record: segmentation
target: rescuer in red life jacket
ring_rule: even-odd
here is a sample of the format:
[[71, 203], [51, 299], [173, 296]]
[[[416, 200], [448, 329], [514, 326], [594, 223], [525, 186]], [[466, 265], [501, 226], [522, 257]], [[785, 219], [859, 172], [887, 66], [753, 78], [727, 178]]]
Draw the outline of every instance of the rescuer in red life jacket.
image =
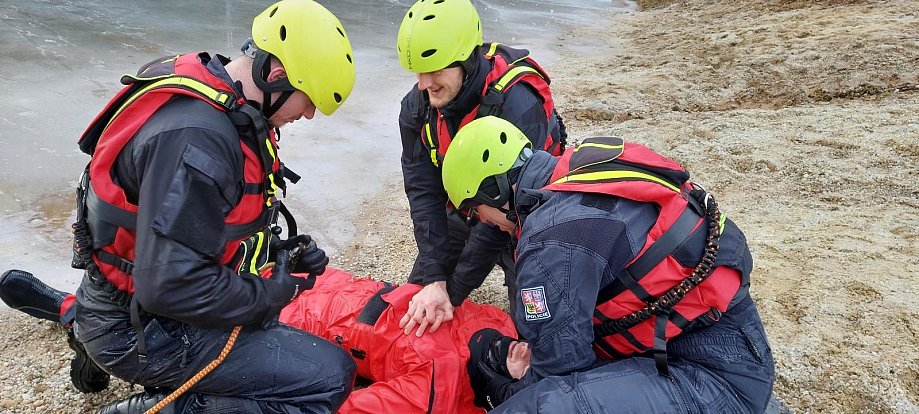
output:
[[484, 382], [495, 412], [691, 412], [720, 413], [763, 412], [769, 402], [775, 375], [773, 359], [759, 315], [748, 291], [752, 260], [743, 232], [720, 212], [713, 196], [689, 180], [689, 173], [675, 162], [640, 145], [612, 137], [587, 139], [560, 158], [543, 151], [532, 151], [528, 138], [510, 122], [486, 116], [462, 128], [443, 160], [443, 184], [453, 204], [516, 236], [517, 307], [513, 317], [517, 329], [531, 346], [530, 370], [520, 379], [512, 379], [486, 361], [477, 364], [472, 383]]
[[473, 290], [479, 287], [497, 262], [503, 270], [509, 295], [515, 291], [511, 241], [510, 236], [495, 227], [461, 215], [450, 205], [440, 179], [442, 159], [457, 131], [475, 118], [491, 115], [506, 119], [521, 129], [534, 147], [558, 155], [564, 151], [566, 134], [549, 89], [550, 78], [525, 49], [516, 49], [496, 43], [483, 43], [483, 32], [478, 12], [469, 0], [432, 1], [419, 0], [407, 11], [399, 29], [397, 47], [400, 63], [407, 70], [416, 74], [418, 82], [402, 100], [399, 124], [403, 150], [401, 162], [406, 193], [410, 208], [418, 254], [408, 281], [426, 286], [413, 300], [402, 322], [406, 333], [413, 332], [420, 336], [427, 329], [433, 333], [442, 322], [451, 319], [454, 306], [458, 306]]
[[[412, 413], [445, 413], [466, 414], [483, 413], [487, 403], [483, 387], [473, 391], [467, 367], [470, 356], [470, 342], [474, 351], [482, 353], [473, 359], [489, 361], [496, 366], [504, 366], [509, 375], [520, 378], [527, 368], [528, 350], [526, 343], [517, 342], [508, 336], [515, 332], [509, 316], [500, 309], [467, 301], [457, 309], [452, 321], [436, 332], [419, 337], [403, 334], [398, 323], [411, 297], [422, 288], [413, 284], [395, 285], [366, 278], [357, 278], [344, 271], [328, 268], [324, 274], [316, 279], [315, 285], [285, 307], [280, 314], [281, 322], [314, 334], [338, 344], [348, 352], [357, 364], [357, 376], [372, 383], [352, 392], [338, 411], [343, 414]], [[0, 276], [0, 298], [11, 307], [39, 318], [69, 324], [73, 295], [50, 288], [35, 277], [23, 271], [11, 270]], [[71, 373], [76, 382], [82, 375], [78, 364]], [[309, 342], [300, 346], [313, 347]]]
[[[315, 336], [277, 323], [279, 311], [313, 282], [290, 273], [320, 275], [329, 259], [307, 235], [298, 234], [289, 221], [287, 239], [279, 238], [278, 216], [290, 216], [279, 200], [286, 190], [285, 179], [299, 178], [280, 163], [276, 128], [302, 118], [312, 119], [316, 110], [330, 116], [350, 95], [355, 77], [352, 49], [341, 23], [329, 10], [311, 0], [281, 0], [255, 17], [245, 54], [233, 60], [205, 53], [165, 56], [120, 79], [125, 86], [96, 117], [79, 140], [80, 148], [92, 157], [78, 189], [74, 266], [87, 269], [75, 300], [72, 343], [82, 367], [90, 359], [108, 373], [151, 390], [101, 408], [100, 413], [142, 413], [166, 397], [159, 389], [177, 389], [217, 357], [224, 343], [232, 343], [232, 353], [162, 412], [219, 412], [227, 406], [243, 412], [335, 412], [351, 389], [354, 363], [340, 348]], [[85, 391], [103, 387], [108, 378], [96, 371], [89, 381], [79, 381]], [[278, 263], [267, 278], [258, 277], [258, 269], [270, 260]], [[239, 377], [272, 379], [268, 381], [239, 381]], [[316, 347], [302, 348], [304, 342], [316, 342]]]

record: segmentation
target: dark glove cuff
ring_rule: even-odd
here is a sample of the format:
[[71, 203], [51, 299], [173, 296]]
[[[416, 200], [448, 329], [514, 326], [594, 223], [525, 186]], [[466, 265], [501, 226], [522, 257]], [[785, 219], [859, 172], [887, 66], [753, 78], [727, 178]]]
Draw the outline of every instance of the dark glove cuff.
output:
[[455, 307], [460, 306], [463, 302], [469, 296], [471, 292], [457, 286], [449, 281], [448, 280], [447, 287], [447, 291], [451, 304]]
[[414, 278], [415, 280], [409, 280], [410, 283], [412, 283], [424, 286], [436, 282], [444, 281], [448, 281], [449, 277], [447, 274], [434, 274], [428, 275], [422, 277]]

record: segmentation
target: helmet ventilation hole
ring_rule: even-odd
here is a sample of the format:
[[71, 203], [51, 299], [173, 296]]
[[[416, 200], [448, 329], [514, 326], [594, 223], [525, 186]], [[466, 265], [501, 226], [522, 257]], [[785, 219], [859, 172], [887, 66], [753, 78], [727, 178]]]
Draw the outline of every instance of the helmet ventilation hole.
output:
[[432, 4], [439, 4], [444, 2], [446, 0], [437, 0]]
[[483, 163], [488, 161], [489, 157], [489, 150], [486, 149], [483, 153], [482, 158]]
[[334, 100], [335, 98], [336, 103], [341, 103], [342, 101], [342, 96], [338, 93], [337, 92], [333, 94]]
[[347, 59], [349, 63], [353, 63], [352, 59], [350, 55], [351, 54], [346, 54], [346, 59]]
[[269, 13], [269, 17], [273, 17], [274, 16], [278, 9], [278, 7], [276, 7]]
[[342, 29], [343, 28], [337, 27], [336, 28], [337, 30], [342, 37], [346, 37]]
[[287, 40], [286, 39], [286, 26], [282, 25], [280, 28], [280, 37], [281, 41]]
[[421, 56], [425, 58], [429, 57], [435, 54], [438, 51], [435, 49], [430, 49], [421, 53]]
[[500, 137], [500, 141], [502, 144], [506, 144], [507, 142], [507, 136], [505, 132], [501, 132]]
[[408, 13], [408, 17], [411, 18], [413, 17], [413, 14], [410, 10]]
[[435, 18], [435, 15], [428, 15], [423, 18], [423, 20], [428, 21], [426, 20], [431, 20]]

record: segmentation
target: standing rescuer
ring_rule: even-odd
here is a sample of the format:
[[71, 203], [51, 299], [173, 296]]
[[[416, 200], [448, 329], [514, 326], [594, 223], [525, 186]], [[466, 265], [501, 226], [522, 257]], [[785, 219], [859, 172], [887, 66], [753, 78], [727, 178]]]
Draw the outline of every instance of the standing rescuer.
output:
[[528, 140], [514, 125], [493, 116], [474, 121], [461, 130], [443, 160], [443, 184], [454, 205], [474, 209], [482, 221], [490, 222], [516, 235], [517, 306], [513, 317], [518, 330], [530, 344], [531, 356], [526, 374], [518, 380], [502, 374], [502, 367], [486, 361], [477, 363], [473, 383], [483, 383], [497, 412], [693, 412], [716, 413], [764, 412], [770, 398], [774, 377], [774, 362], [758, 313], [748, 290], [752, 261], [743, 232], [721, 213], [712, 195], [689, 180], [689, 173], [677, 163], [644, 147], [615, 138], [590, 138], [558, 159], [543, 151], [532, 151]]
[[[355, 77], [352, 49], [341, 23], [330, 11], [310, 0], [281, 0], [253, 19], [251, 40], [244, 48], [245, 55], [233, 60], [204, 53], [170, 56], [155, 60], [121, 80], [126, 86], [99, 114], [80, 139], [80, 148], [93, 156], [78, 192], [77, 263], [87, 269], [76, 295], [74, 330], [79, 348], [108, 373], [146, 388], [145, 392], [101, 408], [99, 413], [137, 413], [146, 411], [216, 358], [236, 325], [243, 327], [223, 362], [161, 412], [319, 412], [335, 412], [350, 391], [355, 363], [338, 347], [315, 336], [276, 323], [281, 308], [313, 285], [312, 277], [322, 273], [329, 259], [308, 235], [298, 234], [290, 221], [287, 240], [279, 238], [278, 215], [290, 216], [278, 199], [286, 190], [285, 178], [297, 179], [278, 159], [277, 128], [301, 118], [311, 119], [317, 109], [329, 116], [349, 97]], [[264, 279], [257, 273], [268, 261], [277, 263]], [[311, 275], [307, 277], [291, 276], [293, 272]]]
[[421, 336], [425, 330], [435, 331], [443, 321], [451, 319], [453, 308], [479, 286], [497, 263], [503, 268], [509, 293], [515, 290], [510, 237], [496, 227], [466, 216], [447, 206], [448, 200], [440, 179], [442, 159], [457, 131], [474, 119], [488, 115], [497, 116], [507, 120], [521, 129], [534, 147], [559, 155], [564, 149], [565, 132], [551, 95], [548, 76], [526, 51], [494, 43], [483, 43], [482, 27], [477, 11], [469, 0], [419, 0], [407, 11], [399, 29], [397, 47], [400, 62], [405, 69], [417, 74], [418, 83], [403, 99], [399, 122], [403, 151], [401, 160], [406, 193], [410, 207], [419, 252], [408, 281], [426, 286], [413, 299], [400, 323], [406, 334], [417, 327], [416, 334]]

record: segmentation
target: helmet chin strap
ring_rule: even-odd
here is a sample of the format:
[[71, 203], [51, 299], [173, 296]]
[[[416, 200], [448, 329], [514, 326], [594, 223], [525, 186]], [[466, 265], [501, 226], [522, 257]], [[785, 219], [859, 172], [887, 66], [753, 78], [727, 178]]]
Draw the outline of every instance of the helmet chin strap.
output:
[[[254, 61], [252, 67], [252, 73], [253, 81], [263, 94], [262, 104], [260, 109], [265, 118], [269, 118], [280, 109], [293, 93], [296, 89], [290, 84], [286, 77], [274, 80], [270, 82], [266, 81], [271, 69], [271, 54], [257, 49], [254, 53]], [[271, 101], [271, 94], [275, 92], [282, 92], [275, 103]], [[247, 50], [246, 55], [250, 54]]]

